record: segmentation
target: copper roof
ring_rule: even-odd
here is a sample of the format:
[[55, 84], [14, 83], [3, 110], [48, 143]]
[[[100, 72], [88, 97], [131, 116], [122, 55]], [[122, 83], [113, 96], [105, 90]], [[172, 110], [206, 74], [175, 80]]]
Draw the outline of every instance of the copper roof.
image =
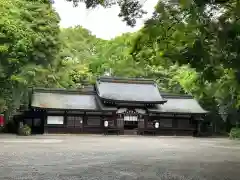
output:
[[101, 99], [113, 101], [118, 102], [123, 102], [144, 103], [142, 104], [148, 103], [157, 104], [157, 103], [161, 104], [167, 101], [162, 98], [157, 86], [153, 80], [139, 79], [134, 78], [134, 79], [109, 78], [104, 77], [105, 78], [99, 78], [97, 82], [96, 83], [96, 90], [98, 95]]
[[78, 110], [82, 109], [87, 110], [97, 110], [98, 108], [98, 106], [95, 100], [95, 95], [81, 94], [68, 94], [49, 92], [34, 92], [32, 96], [32, 101], [31, 105], [32, 107], [48, 109], [63, 109]]
[[168, 95], [164, 96], [167, 100], [167, 102], [166, 103], [162, 105], [158, 104], [153, 107], [154, 108], [148, 108], [149, 113], [150, 112], [159, 113], [171, 113], [188, 114], [206, 114], [207, 112], [207, 111], [203, 109], [200, 105], [197, 100], [196, 100], [190, 96], [184, 95], [182, 96], [178, 95], [174, 95], [166, 94]]

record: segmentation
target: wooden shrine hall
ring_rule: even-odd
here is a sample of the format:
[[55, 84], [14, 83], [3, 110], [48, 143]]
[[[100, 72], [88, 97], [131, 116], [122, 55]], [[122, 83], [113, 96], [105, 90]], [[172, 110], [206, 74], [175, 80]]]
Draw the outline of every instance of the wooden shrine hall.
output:
[[199, 131], [199, 125], [203, 118], [207, 112], [201, 107], [197, 101], [190, 96], [186, 95], [176, 95], [167, 93], [159, 92], [157, 85], [153, 80], [145, 79], [134, 79], [107, 77], [99, 77], [94, 85], [90, 88], [84, 88], [80, 90], [50, 89], [32, 89], [30, 95], [30, 102], [27, 110], [22, 111], [20, 115], [14, 117], [17, 122], [21, 122], [30, 126], [33, 133], [93, 133], [108, 134], [112, 133], [117, 134], [137, 134], [142, 135], [151, 133], [157, 135], [197, 135]]

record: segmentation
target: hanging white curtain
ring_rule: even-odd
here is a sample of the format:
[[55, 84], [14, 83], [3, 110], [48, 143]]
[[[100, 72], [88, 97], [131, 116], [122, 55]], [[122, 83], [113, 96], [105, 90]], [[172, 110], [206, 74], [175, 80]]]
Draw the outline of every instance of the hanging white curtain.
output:
[[125, 115], [124, 117], [124, 121], [138, 121], [138, 117], [137, 116]]

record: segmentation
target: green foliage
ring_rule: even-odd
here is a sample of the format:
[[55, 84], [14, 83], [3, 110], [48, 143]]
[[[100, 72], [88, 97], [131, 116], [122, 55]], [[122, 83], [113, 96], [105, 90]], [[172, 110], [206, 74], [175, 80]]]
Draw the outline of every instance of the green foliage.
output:
[[5, 0], [0, 2], [0, 60], [1, 58], [0, 65], [0, 112], [7, 111], [6, 113], [10, 115], [17, 109], [21, 103], [28, 86], [32, 85], [38, 75], [38, 72], [44, 69], [54, 62], [60, 47], [59, 34], [60, 30], [58, 26], [59, 20], [57, 13], [53, 10], [49, 1], [43, 1], [39, 0], [35, 1], [23, 0]]
[[63, 29], [60, 35], [63, 43], [59, 56], [60, 58], [72, 63], [72, 67], [65, 68], [68, 72], [64, 72], [65, 76], [70, 75], [70, 80], [75, 83], [71, 86], [81, 87], [86, 81], [92, 83], [97, 76], [101, 76], [110, 71], [112, 76], [122, 76], [135, 77], [144, 76], [143, 66], [141, 66], [135, 62], [129, 52], [132, 45], [133, 34], [126, 34], [122, 36], [116, 38], [110, 41], [99, 39], [94, 36], [88, 31], [80, 26], [78, 26], [71, 28]]
[[[166, 69], [167, 74], [171, 74], [170, 70], [174, 66], [180, 67], [169, 77], [173, 78], [167, 82], [175, 82], [172, 84], [180, 86], [182, 91], [191, 94], [202, 102], [207, 109], [214, 113], [219, 113], [224, 121], [228, 118], [232, 117], [238, 111], [240, 102], [239, 69], [240, 65], [238, 60], [240, 53], [237, 43], [239, 43], [239, 32], [240, 28], [239, 19], [240, 6], [238, 1], [225, 1], [220, 3], [211, 1], [192, 1], [190, 0], [172, 4], [169, 2], [159, 1], [153, 16], [146, 22], [144, 27], [139, 31], [131, 51], [134, 60], [155, 69]], [[169, 83], [164, 82], [168, 89], [172, 89]], [[232, 123], [235, 124], [238, 119], [236, 117]]]
[[[192, 69], [187, 66], [179, 66], [164, 58], [158, 59], [160, 61], [155, 61], [155, 56], [150, 54], [153, 64], [146, 64], [146, 63], [141, 56], [139, 61], [130, 54], [132, 48], [134, 44], [134, 39], [138, 36], [138, 32], [132, 34], [128, 33], [123, 35], [109, 41], [105, 41], [92, 36], [88, 31], [81, 27], [75, 27], [73, 28], [68, 28], [61, 31], [61, 39], [64, 39], [64, 45], [60, 53], [62, 58], [66, 58], [70, 61], [75, 62], [74, 66], [70, 67], [73, 70], [71, 76], [76, 87], [81, 87], [84, 82], [88, 81], [92, 82], [96, 77], [108, 73], [113, 76], [128, 77], [144, 77], [156, 79], [161, 90], [174, 92], [178, 93], [186, 91], [193, 94], [199, 93], [198, 96], [202, 95], [200, 91], [198, 79], [198, 74]], [[148, 51], [149, 47], [144, 49]], [[191, 86], [191, 84], [196, 84], [195, 86]], [[188, 77], [192, 75], [192, 79]]]
[[3, 98], [1, 96], [0, 103], [0, 112], [4, 112], [7, 108], [5, 99], [1, 99]]
[[24, 125], [24, 126], [19, 128], [18, 133], [18, 135], [24, 136], [28, 136], [31, 135], [31, 129], [28, 125]]
[[114, 39], [110, 41], [104, 42], [104, 45], [101, 44], [96, 46], [96, 52], [95, 56], [91, 59], [90, 67], [91, 71], [94, 75], [96, 73], [99, 75], [105, 75], [103, 74], [111, 70], [111, 75], [113, 76], [132, 77], [136, 77], [143, 76], [144, 74], [142, 66], [133, 60], [132, 56], [129, 53], [130, 49], [132, 45], [132, 40], [134, 36], [135, 35], [129, 34], [125, 34], [123, 35]]
[[240, 128], [232, 128], [229, 135], [230, 135], [230, 138], [235, 139], [240, 139]]
[[[80, 26], [77, 26], [72, 28], [62, 29], [60, 36], [61, 42], [62, 42], [62, 46], [58, 57], [60, 61], [64, 62], [65, 67], [66, 66], [64, 71], [59, 71], [65, 78], [64, 82], [68, 82], [65, 87], [81, 87], [86, 82], [93, 82], [93, 75], [90, 69], [90, 64], [98, 58], [97, 53], [103, 48], [105, 41], [97, 38], [91, 34], [88, 30], [85, 29]], [[99, 62], [103, 59], [99, 59], [98, 62]], [[94, 74], [97, 74], [97, 69]], [[63, 79], [58, 82], [63, 82]], [[62, 77], [58, 75], [57, 77]]]
[[[31, 1], [27, 0], [6, 0], [0, 2], [0, 112], [5, 112], [8, 118], [22, 104], [28, 104], [27, 88], [30, 86], [41, 87], [80, 88], [87, 82], [92, 84], [97, 76], [104, 75], [127, 77], [143, 77], [156, 79], [160, 90], [178, 93], [189, 93], [199, 100], [210, 113], [207, 119], [216, 124], [223, 124], [222, 120], [236, 124], [239, 116], [240, 97], [239, 74], [240, 64], [238, 60], [240, 56], [239, 40], [240, 28], [239, 15], [239, 1], [231, 1], [219, 3], [208, 0], [184, 0], [179, 3], [168, 1], [159, 1], [154, 13], [141, 30], [135, 33], [128, 33], [108, 41], [97, 38], [84, 28], [79, 26], [59, 30], [59, 18], [56, 12], [52, 9], [50, 1], [46, 0]], [[142, 2], [137, 0], [122, 0], [116, 1], [106, 0], [88, 0], [84, 2], [88, 8], [94, 8], [100, 5], [106, 7], [116, 4], [120, 6], [119, 16], [130, 26], [134, 26], [137, 18], [142, 17]], [[82, 1], [74, 0], [68, 0], [76, 5]]]

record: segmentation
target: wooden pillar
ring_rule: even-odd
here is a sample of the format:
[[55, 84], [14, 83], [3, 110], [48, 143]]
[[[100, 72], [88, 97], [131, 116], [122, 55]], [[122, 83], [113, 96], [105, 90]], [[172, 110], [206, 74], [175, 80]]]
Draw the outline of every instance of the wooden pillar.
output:
[[148, 126], [148, 121], [150, 118], [150, 114], [149, 113], [145, 115], [144, 116], [144, 128], [142, 134], [143, 132], [143, 136]]
[[43, 115], [43, 119], [44, 129], [44, 133], [48, 133], [47, 122], [47, 118], [48, 114], [46, 110], [44, 110]]
[[201, 135], [201, 127], [202, 121], [201, 120], [197, 120], [196, 122], [197, 132], [197, 136]]
[[174, 115], [173, 113], [173, 120], [172, 124], [173, 122], [172, 127], [174, 128], [174, 132], [173, 130], [175, 137], [178, 133], [178, 129], [177, 131], [179, 121], [178, 120], [175, 113]]
[[114, 127], [117, 127], [117, 123], [118, 125], [117, 120], [117, 113], [116, 112], [112, 112], [112, 118], [114, 122]]
[[67, 111], [64, 111], [64, 115], [63, 113], [64, 119], [64, 126], [66, 129], [67, 125]]
[[178, 128], [178, 120], [175, 114], [173, 116], [173, 128]]
[[121, 121], [121, 125], [120, 134], [124, 134], [124, 118], [122, 114], [120, 120]]
[[[64, 111], [63, 115], [64, 117], [64, 126], [63, 124], [64, 130], [63, 129], [64, 133], [68, 133], [69, 130], [68, 129], [67, 122], [68, 124], [67, 119], [67, 111]], [[75, 127], [75, 121], [74, 123], [74, 129]], [[72, 130], [71, 131], [72, 133]]]
[[196, 136], [198, 133], [198, 121], [194, 119], [196, 118], [192, 115], [190, 117], [190, 124], [191, 128], [195, 129], [193, 131], [193, 136]]
[[105, 133], [104, 121], [106, 116], [103, 112], [102, 112], [100, 116], [100, 125], [102, 129], [102, 133], [106, 134]]
[[86, 131], [85, 130], [85, 124], [87, 123], [87, 119], [86, 112], [83, 113], [83, 117], [82, 120], [83, 118], [82, 127], [82, 132]]
[[102, 128], [103, 130], [104, 128], [104, 116], [105, 116], [103, 112], [100, 116], [100, 125]]
[[149, 118], [149, 114], [145, 115], [144, 116], [144, 129], [148, 128], [147, 127], [147, 125]]

